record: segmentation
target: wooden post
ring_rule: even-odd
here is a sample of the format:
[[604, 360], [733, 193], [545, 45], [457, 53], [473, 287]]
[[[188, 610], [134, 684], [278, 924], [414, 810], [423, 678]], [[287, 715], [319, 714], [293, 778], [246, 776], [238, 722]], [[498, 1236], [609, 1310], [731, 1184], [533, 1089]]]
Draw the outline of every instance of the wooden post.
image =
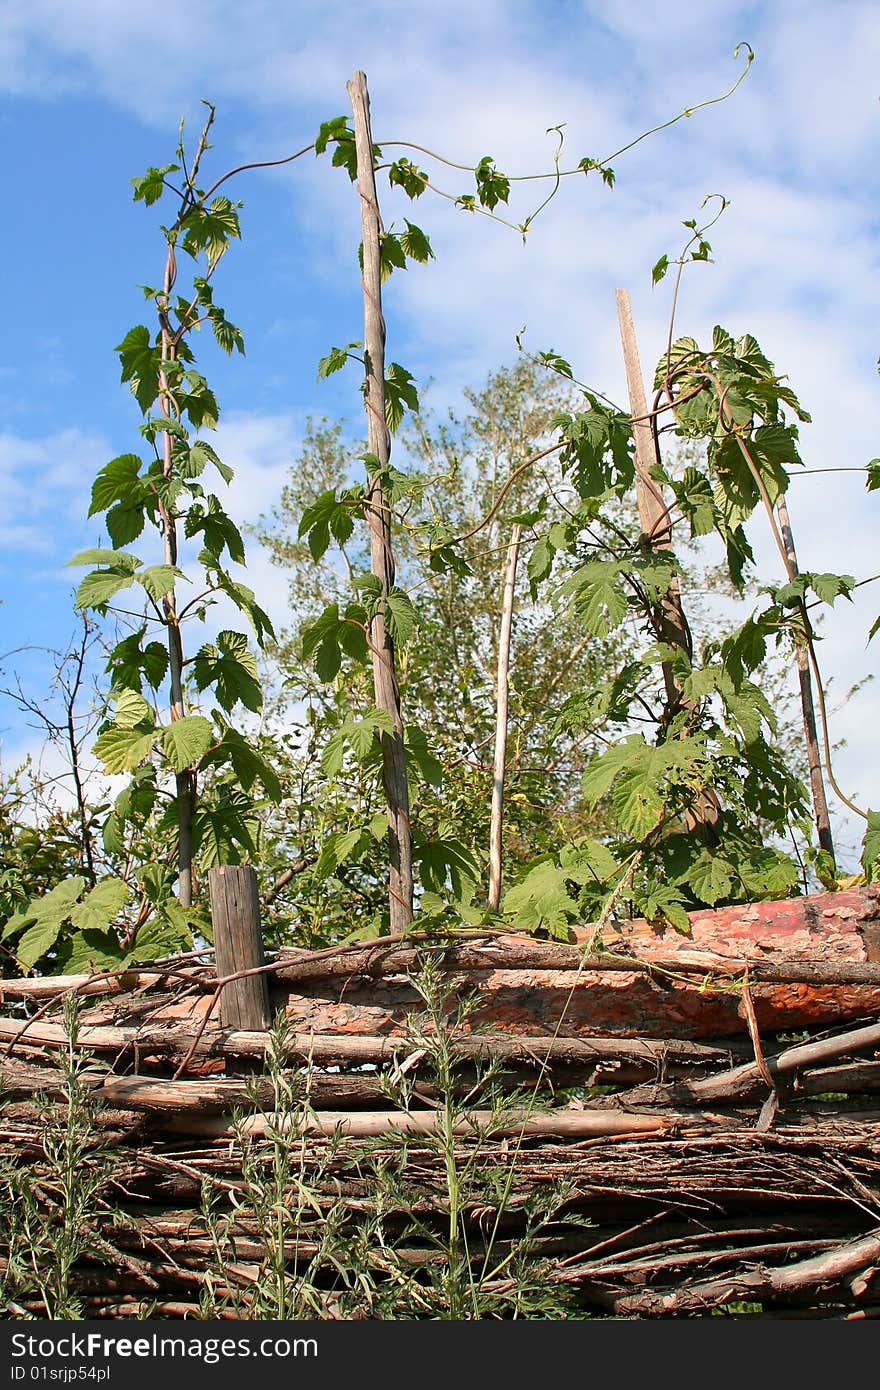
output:
[[[365, 375], [365, 398], [369, 450], [383, 471], [389, 464], [391, 442], [385, 414], [385, 328], [381, 297], [381, 224], [376, 190], [366, 74], [357, 70], [347, 87], [352, 104], [357, 163], [357, 182], [362, 212]], [[386, 624], [384, 605], [380, 605], [369, 623], [369, 642], [372, 654], [375, 703], [389, 715], [393, 731], [381, 733], [383, 780], [388, 818], [390, 927], [393, 934], [405, 933], [413, 918], [412, 839], [403, 723], [393, 641]], [[370, 529], [371, 571], [380, 581], [383, 598], [391, 592], [395, 581], [390, 506], [383, 493], [381, 470], [369, 477], [367, 518]]]
[[503, 803], [508, 727], [509, 681], [509, 665], [516, 570], [522, 527], [516, 522], [512, 527], [511, 538], [507, 553], [503, 588], [497, 671], [496, 710], [496, 726], [490, 832], [490, 865], [488, 898], [490, 910], [499, 911], [502, 879]]
[[[636, 496], [642, 533], [651, 549], [672, 551], [672, 527], [669, 513], [660, 486], [650, 473], [657, 460], [653, 431], [650, 424], [629, 295], [625, 289], [617, 289], [616, 296], [635, 446]], [[669, 589], [661, 602], [661, 640], [682, 649], [690, 655], [691, 637], [682, 606], [677, 577], [671, 577]], [[669, 663], [664, 663], [663, 670], [670, 704], [678, 702], [680, 693]]]
[[[625, 289], [616, 289], [616, 300], [626, 374], [635, 449], [636, 494], [643, 539], [650, 549], [672, 551], [672, 526], [669, 511], [659, 484], [649, 472], [659, 460], [654, 433], [650, 422], [629, 295]], [[657, 639], [685, 652], [690, 661], [694, 656], [691, 632], [684, 612], [678, 578], [672, 575], [666, 592], [659, 604], [656, 625]], [[713, 790], [708, 787], [698, 795], [685, 813], [685, 827], [710, 843], [717, 841], [716, 828], [721, 804]], [[688, 703], [683, 697], [671, 663], [663, 662], [662, 667], [667, 700], [667, 709], [671, 714]]]
[[[256, 872], [251, 865], [215, 867], [209, 871], [209, 887], [216, 965], [218, 978], [265, 965]], [[234, 980], [224, 987], [219, 1000], [220, 1019], [224, 1027], [249, 1031], [262, 1031], [269, 1027], [271, 1019], [267, 976], [260, 974]]]
[[[795, 648], [809, 776], [815, 821], [820, 848], [826, 851], [835, 861], [835, 853], [820, 756], [810, 666], [806, 640], [799, 635], [795, 636]], [[785, 493], [781, 493], [775, 505], [787, 558], [790, 579], [800, 574]]]

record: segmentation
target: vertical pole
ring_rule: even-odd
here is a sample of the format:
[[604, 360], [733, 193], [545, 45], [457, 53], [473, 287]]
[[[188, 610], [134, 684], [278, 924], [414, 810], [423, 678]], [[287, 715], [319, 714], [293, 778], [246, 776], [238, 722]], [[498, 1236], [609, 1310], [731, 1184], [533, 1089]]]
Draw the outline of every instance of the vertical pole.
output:
[[[642, 533], [651, 549], [672, 551], [672, 525], [661, 487], [649, 472], [658, 461], [653, 431], [650, 423], [629, 294], [625, 289], [616, 289], [616, 299], [625, 366], [635, 448], [636, 496]], [[677, 578], [672, 577], [668, 591], [661, 603], [661, 624], [665, 641], [690, 653], [693, 644], [683, 610]], [[670, 667], [664, 663], [663, 669], [669, 701], [677, 701], [681, 697]]]
[[[346, 86], [352, 103], [363, 234], [363, 258], [365, 389], [369, 451], [378, 462], [378, 471], [369, 478], [367, 516], [370, 532], [371, 571], [380, 579], [383, 600], [394, 587], [395, 573], [389, 504], [382, 489], [382, 472], [389, 463], [391, 442], [385, 414], [385, 326], [381, 302], [381, 222], [377, 200], [366, 75], [358, 70]], [[402, 935], [413, 919], [412, 842], [403, 722], [393, 640], [387, 628], [383, 603], [379, 604], [369, 628], [376, 705], [390, 716], [393, 731], [381, 733], [383, 778], [389, 831], [389, 896], [391, 933]]]
[[[251, 865], [215, 867], [209, 871], [209, 892], [217, 974], [219, 978], [265, 965], [256, 872]], [[262, 1032], [269, 1027], [271, 1017], [267, 976], [262, 974], [233, 980], [222, 989], [219, 1002], [220, 1018], [224, 1027]]]
[[[672, 551], [672, 524], [660, 485], [651, 475], [651, 469], [659, 462], [654, 433], [650, 423], [629, 294], [625, 289], [616, 289], [616, 301], [626, 374], [635, 449], [636, 496], [643, 539], [652, 550]], [[660, 601], [657, 625], [658, 635], [665, 643], [680, 649], [691, 659], [693, 655], [692, 637], [684, 611], [677, 577], [672, 576], [666, 593]], [[717, 796], [710, 787], [697, 796], [685, 815], [686, 828], [709, 842], [717, 840], [716, 829], [720, 807]], [[671, 713], [685, 704], [671, 664], [664, 661], [662, 668], [667, 699], [667, 711]]]
[[[809, 776], [815, 823], [820, 847], [835, 858], [834, 846], [820, 757], [810, 666], [806, 643], [795, 636], [795, 648]], [[800, 574], [786, 499], [784, 493], [778, 497], [776, 508], [788, 563], [789, 574], [792, 579]]]
[[515, 522], [512, 528], [510, 544], [507, 551], [503, 589], [497, 669], [496, 712], [496, 727], [490, 831], [490, 852], [488, 900], [490, 909], [497, 912], [500, 904], [502, 874], [503, 802], [508, 726], [509, 682], [509, 668], [516, 571], [522, 526]]

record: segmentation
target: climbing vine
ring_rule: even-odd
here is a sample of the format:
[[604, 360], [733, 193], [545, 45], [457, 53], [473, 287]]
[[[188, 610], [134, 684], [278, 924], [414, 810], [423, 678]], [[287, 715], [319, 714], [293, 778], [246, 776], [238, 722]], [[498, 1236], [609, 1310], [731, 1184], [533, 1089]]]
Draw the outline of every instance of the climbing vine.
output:
[[[348, 561], [350, 593], [326, 606], [302, 631], [301, 653], [323, 683], [362, 690], [361, 670], [391, 665], [417, 634], [418, 609], [393, 568], [394, 536], [402, 532], [433, 573], [460, 579], [470, 572], [464, 543], [492, 522], [526, 548], [529, 595], [600, 642], [633, 625], [646, 639], [637, 657], [554, 710], [556, 732], [602, 732], [606, 747], [584, 769], [580, 794], [589, 812], [601, 808], [604, 828], [533, 859], [490, 910], [483, 887], [485, 850], [447, 820], [440, 829], [417, 824], [389, 790], [388, 742], [399, 738], [403, 778], [442, 799], [443, 768], [431, 747], [431, 730], [407, 721], [405, 704], [350, 700], [319, 753], [323, 776], [335, 777], [349, 760], [384, 789], [388, 819], [370, 805], [362, 821], [327, 834], [316, 870], [328, 885], [341, 865], [370, 856], [388, 831], [392, 857], [402, 814], [419, 878], [415, 900], [423, 926], [504, 921], [560, 937], [624, 892], [631, 911], [684, 928], [693, 907], [795, 892], [804, 870], [780, 844], [796, 832], [822, 881], [836, 881], [833, 850], [812, 838], [810, 797], [774, 742], [776, 716], [756, 677], [770, 644], [802, 653], [818, 692], [826, 774], [838, 796], [810, 609], [850, 597], [855, 577], [799, 571], [787, 554], [777, 509], [798, 466], [798, 428], [810, 418], [753, 336], [716, 327], [710, 347], [673, 332], [684, 266], [712, 259], [707, 224], [689, 220], [685, 252], [656, 260], [651, 277], [657, 286], [677, 263], [668, 341], [653, 378], [654, 402], [643, 419], [576, 381], [572, 366], [551, 349], [530, 356], [581, 392], [581, 407], [555, 416], [547, 442], [500, 481], [487, 515], [459, 535], [429, 498], [441, 480], [391, 464], [390, 440], [420, 408], [416, 379], [394, 359], [376, 376], [376, 347], [368, 344], [371, 296], [384, 333], [379, 288], [392, 274], [435, 260], [429, 235], [413, 221], [384, 227], [376, 194], [378, 275], [367, 295], [367, 332], [321, 358], [318, 378], [358, 365], [368, 408], [378, 387], [384, 436], [363, 454], [364, 480], [326, 489], [304, 506], [297, 528], [314, 561], [380, 527], [384, 569]], [[70, 563], [86, 567], [75, 606], [115, 625], [105, 664], [110, 687], [94, 750], [107, 774], [128, 778], [103, 816], [104, 874], [70, 877], [43, 896], [16, 902], [3, 927], [20, 967], [109, 965], [190, 946], [210, 929], [199, 890], [211, 865], [261, 859], [265, 812], [282, 800], [283, 778], [258, 724], [264, 700], [258, 657], [277, 643], [271, 620], [240, 576], [245, 544], [222, 499], [235, 474], [209, 441], [220, 407], [194, 352], [195, 333], [206, 327], [223, 354], [244, 353], [244, 338], [217, 299], [218, 272], [240, 233], [240, 210], [224, 185], [247, 169], [291, 162], [312, 151], [362, 185], [356, 128], [342, 115], [323, 123], [314, 142], [285, 159], [242, 166], [208, 184], [201, 176], [215, 116], [211, 107], [190, 157], [181, 130], [175, 159], [134, 180], [135, 201], [168, 207], [159, 277], [143, 290], [149, 321], [131, 327], [115, 350], [141, 416], [138, 449], [108, 461], [93, 482], [89, 515], [101, 518], [110, 544], [78, 553]], [[634, 144], [701, 109], [695, 105], [615, 152], [562, 168], [563, 130], [557, 127], [553, 168], [535, 176], [508, 175], [487, 154], [470, 167], [401, 140], [371, 143], [372, 175], [415, 202], [430, 193], [527, 236], [565, 178], [595, 174], [611, 189], [615, 162]], [[752, 555], [747, 526], [761, 509], [779, 544], [785, 576], [735, 630], [696, 651], [684, 619], [671, 641], [670, 613], [684, 570], [671, 541], [674, 524], [722, 539], [732, 588], [741, 594]], [[656, 447], [649, 479], [669, 499], [652, 531], [624, 522], [621, 505], [648, 473], [638, 461], [633, 429], [647, 418]], [[566, 492], [563, 517], [548, 522], [544, 505], [518, 512], [514, 483], [549, 454], [557, 458]], [[541, 177], [551, 191], [518, 221], [505, 215], [514, 185]], [[861, 866], [868, 878], [877, 874], [880, 816], [842, 799], [868, 822]], [[465, 193], [444, 189], [421, 163], [469, 173], [474, 183]], [[683, 469], [664, 456], [659, 443], [667, 432], [692, 446]], [[358, 251], [366, 285], [371, 248]]]

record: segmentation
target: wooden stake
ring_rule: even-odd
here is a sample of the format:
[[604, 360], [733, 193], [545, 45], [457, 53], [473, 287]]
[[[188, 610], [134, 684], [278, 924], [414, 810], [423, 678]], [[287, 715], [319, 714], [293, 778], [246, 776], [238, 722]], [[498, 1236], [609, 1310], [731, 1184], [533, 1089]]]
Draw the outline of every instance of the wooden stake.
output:
[[[393, 590], [395, 575], [389, 504], [383, 492], [381, 473], [389, 463], [391, 442], [385, 415], [385, 326], [381, 302], [381, 224], [376, 191], [366, 75], [358, 70], [346, 86], [352, 103], [363, 233], [363, 258], [365, 389], [369, 452], [377, 459], [379, 470], [369, 478], [367, 517], [370, 530], [371, 571], [379, 578], [383, 599]], [[403, 723], [393, 640], [387, 629], [384, 607], [381, 603], [369, 626], [376, 705], [390, 716], [393, 731], [380, 734], [389, 834], [389, 883], [391, 933], [402, 934], [413, 919], [412, 843]]]
[[[616, 297], [635, 447], [636, 497], [643, 536], [652, 550], [672, 551], [672, 528], [669, 513], [660, 486], [651, 475], [651, 470], [658, 461], [653, 432], [648, 418], [648, 410], [629, 295], [625, 289], [616, 289]], [[673, 577], [661, 605], [662, 639], [690, 654], [692, 647], [691, 634], [683, 612], [677, 577]], [[664, 663], [663, 670], [670, 702], [679, 702], [681, 694], [668, 663]]]
[[[209, 870], [209, 889], [217, 974], [219, 978], [265, 965], [256, 872], [251, 865], [218, 867]], [[267, 975], [255, 975], [231, 981], [222, 991], [219, 1004], [221, 1024], [227, 1028], [250, 1031], [267, 1030], [271, 1020]]]
[[[625, 289], [616, 289], [616, 301], [626, 374], [635, 449], [636, 495], [643, 540], [651, 550], [672, 551], [672, 526], [669, 511], [659, 484], [651, 475], [651, 470], [659, 461], [654, 432], [650, 423], [629, 294]], [[693, 656], [693, 644], [690, 629], [684, 613], [678, 579], [673, 576], [659, 606], [657, 635], [660, 640], [685, 652], [690, 660]], [[710, 842], [717, 840], [714, 829], [718, 819], [720, 804], [713, 790], [709, 788], [699, 794], [684, 816], [687, 828]], [[686, 703], [670, 662], [664, 662], [662, 668], [667, 699], [667, 711], [672, 714]]]
[[490, 855], [488, 899], [490, 910], [499, 911], [502, 873], [503, 801], [508, 727], [509, 667], [516, 569], [521, 535], [521, 526], [515, 523], [512, 528], [511, 539], [507, 552], [502, 601], [497, 670], [496, 713], [496, 726], [490, 832]]
[[[809, 657], [806, 642], [795, 637], [795, 650], [798, 672], [804, 732], [814, 817], [820, 847], [835, 858], [834, 846], [820, 756]], [[775, 503], [782, 537], [788, 561], [790, 577], [795, 578], [799, 573], [798, 563], [786, 500], [784, 492]]]

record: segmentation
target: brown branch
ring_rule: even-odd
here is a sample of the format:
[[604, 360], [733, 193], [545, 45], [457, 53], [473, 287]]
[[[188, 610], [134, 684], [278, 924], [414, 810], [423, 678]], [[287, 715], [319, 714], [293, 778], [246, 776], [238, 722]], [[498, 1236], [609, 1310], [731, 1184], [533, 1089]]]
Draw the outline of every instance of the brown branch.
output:
[[761, 1301], [834, 1286], [877, 1263], [880, 1258], [880, 1233], [876, 1231], [859, 1239], [836, 1244], [832, 1249], [810, 1259], [751, 1272], [734, 1272], [722, 1278], [695, 1283], [667, 1293], [651, 1291], [614, 1299], [615, 1313], [625, 1316], [659, 1316], [698, 1310], [741, 1298]]

